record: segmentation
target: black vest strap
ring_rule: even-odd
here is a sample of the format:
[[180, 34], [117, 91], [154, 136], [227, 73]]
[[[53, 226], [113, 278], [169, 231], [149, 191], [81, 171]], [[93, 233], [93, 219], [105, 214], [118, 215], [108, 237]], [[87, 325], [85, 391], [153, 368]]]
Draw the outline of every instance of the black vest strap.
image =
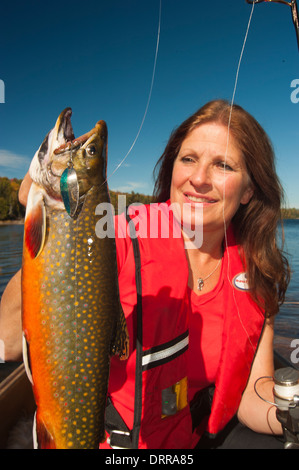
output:
[[126, 208], [126, 217], [130, 231], [130, 236], [132, 241], [135, 263], [135, 276], [137, 295], [137, 319], [136, 358], [135, 387], [134, 416], [133, 428], [131, 432], [113, 405], [110, 398], [108, 396], [105, 418], [105, 426], [107, 431], [110, 435], [110, 446], [114, 447], [138, 449], [139, 436], [140, 432], [142, 408], [142, 321], [142, 292], [141, 269], [141, 260], [138, 239], [136, 235], [135, 226], [128, 213], [128, 208]]
[[109, 445], [113, 448], [119, 448], [132, 449], [132, 443], [131, 432], [114, 406], [109, 396], [107, 402], [105, 413], [105, 428], [109, 435]]
[[136, 350], [136, 360], [135, 383], [134, 419], [132, 434], [132, 449], [138, 449], [139, 436], [141, 424], [142, 404], [142, 346], [143, 342], [142, 325], [142, 291], [141, 268], [141, 259], [138, 239], [136, 235], [135, 226], [130, 217], [126, 209], [126, 216], [130, 229], [130, 235], [132, 242], [135, 261], [135, 275], [137, 295], [137, 327]]

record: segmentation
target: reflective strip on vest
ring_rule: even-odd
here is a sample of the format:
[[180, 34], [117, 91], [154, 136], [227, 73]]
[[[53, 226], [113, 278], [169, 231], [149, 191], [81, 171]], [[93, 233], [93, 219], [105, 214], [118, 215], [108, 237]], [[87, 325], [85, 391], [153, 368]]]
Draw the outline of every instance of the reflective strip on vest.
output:
[[188, 349], [189, 339], [189, 332], [187, 331], [175, 339], [163, 344], [159, 346], [154, 347], [148, 350], [143, 352], [142, 363], [142, 371], [150, 369], [169, 362], [182, 354]]

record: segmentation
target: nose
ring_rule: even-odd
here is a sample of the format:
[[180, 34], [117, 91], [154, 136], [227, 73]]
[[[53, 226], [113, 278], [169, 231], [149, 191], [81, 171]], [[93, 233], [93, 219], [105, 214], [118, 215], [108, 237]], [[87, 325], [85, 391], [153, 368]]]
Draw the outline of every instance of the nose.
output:
[[190, 183], [192, 184], [194, 188], [198, 189], [200, 188], [202, 192], [203, 190], [204, 189], [210, 189], [212, 184], [211, 173], [211, 169], [207, 162], [198, 162], [189, 178]]

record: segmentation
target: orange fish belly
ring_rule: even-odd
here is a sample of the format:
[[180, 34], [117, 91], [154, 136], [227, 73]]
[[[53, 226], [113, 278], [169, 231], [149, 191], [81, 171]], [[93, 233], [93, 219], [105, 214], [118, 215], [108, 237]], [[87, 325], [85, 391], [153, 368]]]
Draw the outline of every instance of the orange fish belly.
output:
[[[96, 448], [105, 435], [103, 419], [108, 382], [111, 340], [114, 326], [112, 316], [99, 315], [99, 306], [105, 304], [105, 295], [107, 283], [112, 283], [112, 279], [104, 277], [96, 260], [100, 258], [99, 253], [93, 247], [94, 262], [90, 262], [91, 251], [89, 241], [93, 235], [92, 231], [88, 234], [90, 221], [86, 221], [82, 213], [82, 225], [78, 224], [74, 227], [70, 227], [71, 221], [65, 212], [56, 214], [46, 236], [45, 248], [37, 258], [32, 258], [29, 250], [24, 245], [22, 283], [23, 299], [23, 329], [29, 348], [29, 358], [37, 409], [36, 422], [39, 447], [48, 448]], [[116, 311], [112, 304], [107, 309]]]

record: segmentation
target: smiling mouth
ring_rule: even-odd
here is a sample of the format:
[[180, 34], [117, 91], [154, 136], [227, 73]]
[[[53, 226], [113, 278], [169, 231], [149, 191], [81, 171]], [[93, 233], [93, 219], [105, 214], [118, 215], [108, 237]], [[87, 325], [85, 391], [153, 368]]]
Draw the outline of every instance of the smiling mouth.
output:
[[186, 194], [184, 195], [191, 201], [197, 203], [205, 203], [212, 204], [217, 202], [216, 200], [210, 199], [203, 197], [198, 197]]

